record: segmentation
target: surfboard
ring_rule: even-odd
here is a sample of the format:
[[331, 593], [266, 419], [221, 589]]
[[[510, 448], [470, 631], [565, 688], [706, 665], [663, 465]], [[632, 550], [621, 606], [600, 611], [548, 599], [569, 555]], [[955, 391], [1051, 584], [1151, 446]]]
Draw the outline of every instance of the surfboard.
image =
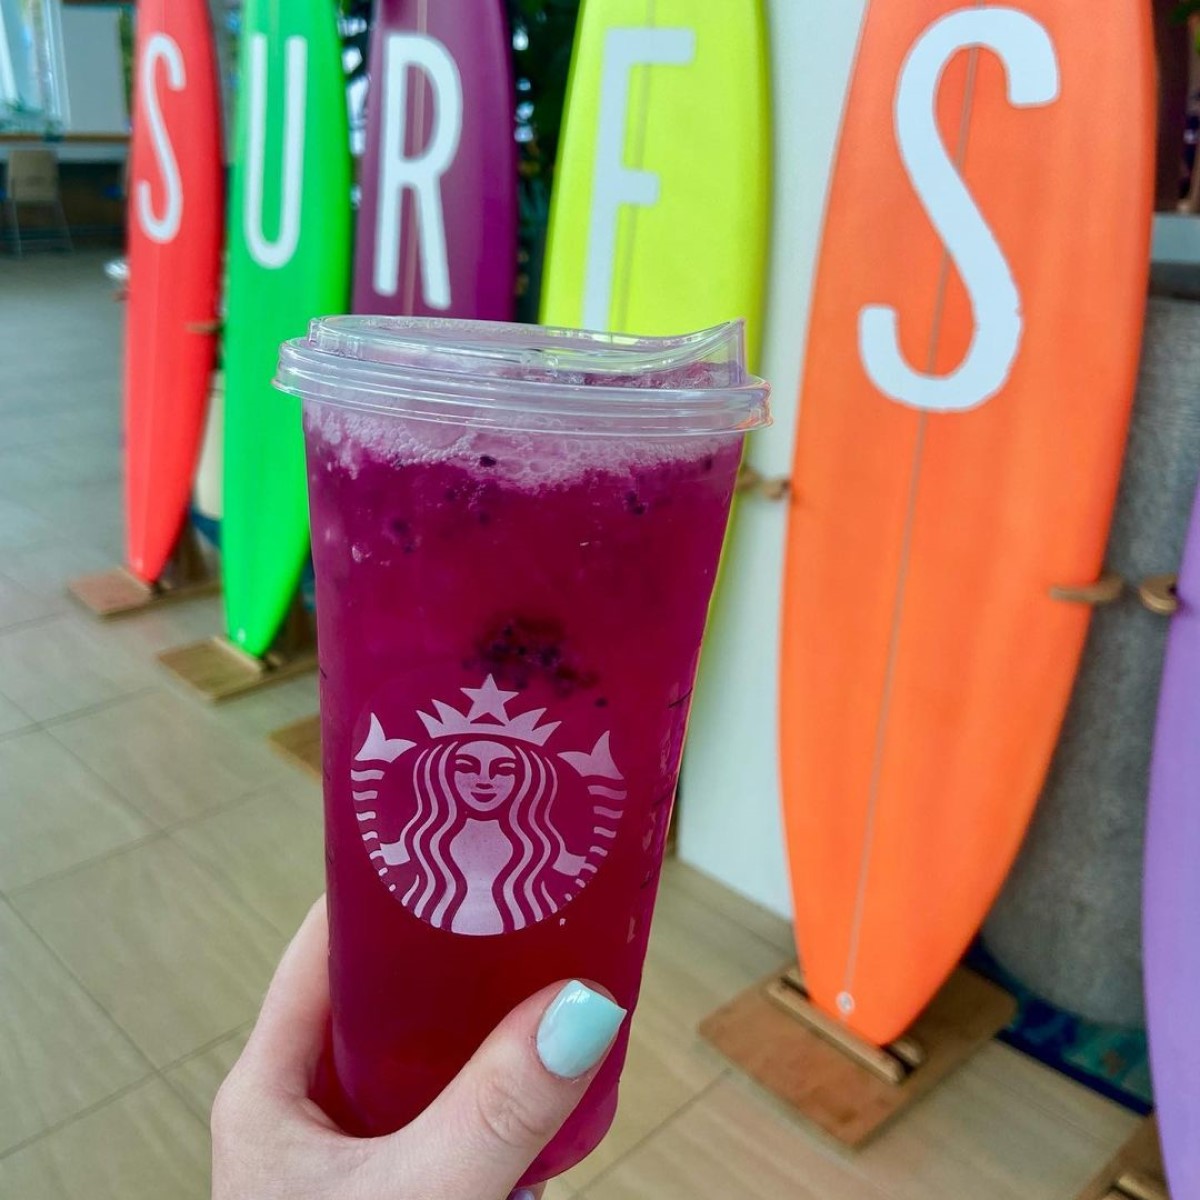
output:
[[309, 549], [304, 442], [298, 402], [271, 388], [280, 342], [303, 333], [311, 317], [344, 311], [348, 299], [350, 240], [350, 164], [344, 77], [333, 0], [248, 0], [242, 11], [238, 101], [229, 216], [229, 275], [226, 322], [222, 555], [227, 633], [231, 643], [257, 657], [269, 648], [292, 603]]
[[678, 334], [745, 317], [750, 358], [755, 362], [760, 338], [770, 199], [770, 143], [766, 29], [761, 0], [730, 0], [720, 5], [698, 5], [688, 0], [585, 0], [579, 17], [553, 193], [543, 283], [541, 321], [550, 324], [643, 334]]
[[154, 583], [164, 571], [184, 524], [203, 431], [215, 351], [215, 334], [197, 330], [213, 322], [217, 311], [224, 221], [224, 174], [215, 48], [206, 0], [142, 0], [137, 12], [133, 127], [129, 184], [128, 256], [129, 276], [125, 345], [125, 481], [127, 566], [142, 582]]
[[1051, 598], [1052, 588], [1092, 583], [1100, 574], [1132, 401], [1146, 292], [1154, 159], [1154, 71], [1149, 13], [1130, 0], [1085, 29], [1053, 0], [1007, 5], [872, 0], [862, 32], [830, 192], [810, 327], [795, 460], [785, 576], [780, 756], [797, 938], [813, 1002], [863, 1038], [883, 1044], [905, 1031], [948, 976], [988, 909], [1018, 849], [1054, 746], [1086, 633], [1090, 609]]
[[365, 153], [360, 176], [362, 188], [355, 264], [354, 307], [356, 312], [512, 320], [517, 253], [517, 173], [510, 30], [502, 2], [492, 0], [379, 0], [372, 34]]
[[1195, 1030], [1196, 997], [1200, 988], [1200, 802], [1196, 783], [1200, 778], [1200, 497], [1198, 493], [1177, 591], [1180, 604], [1170, 629], [1152, 763], [1145, 868], [1143, 937], [1151, 1066], [1158, 1120], [1171, 1196], [1200, 1196], [1200, 1093], [1195, 1085], [1200, 1067], [1200, 1049]]

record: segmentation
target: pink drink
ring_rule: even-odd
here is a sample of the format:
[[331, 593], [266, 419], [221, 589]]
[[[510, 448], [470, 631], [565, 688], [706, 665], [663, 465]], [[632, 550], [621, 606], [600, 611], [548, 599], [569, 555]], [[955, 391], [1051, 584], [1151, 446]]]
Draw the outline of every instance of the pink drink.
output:
[[[740, 380], [740, 361], [694, 361], [697, 350], [675, 339], [677, 364], [654, 373], [642, 357], [623, 375], [607, 340], [576, 352], [605, 371], [570, 373], [576, 393], [617, 395], [619, 417], [635, 433], [596, 432], [579, 411], [566, 429], [520, 427], [541, 420], [556, 392], [555, 369], [527, 362], [485, 365], [475, 391], [524, 392], [503, 412], [504, 429], [416, 415], [407, 406], [373, 411], [304, 390], [320, 649], [333, 1002], [334, 1115], [353, 1133], [378, 1134], [403, 1126], [436, 1096], [508, 1010], [543, 985], [571, 977], [597, 980], [631, 1011], [636, 1001], [703, 629], [740, 457], [743, 430], [763, 414], [764, 391]], [[515, 338], [527, 349], [539, 330], [404, 321], [399, 349], [377, 329], [368, 355], [417, 374], [430, 392], [462, 381], [464, 369], [443, 346], [456, 329]], [[599, 1142], [613, 1118], [628, 1025], [581, 1104], [528, 1175], [538, 1181], [570, 1168]], [[693, 400], [733, 375], [740, 423], [731, 429], [637, 432], [635, 385], [645, 379], [664, 413], [673, 387], [687, 381]], [[412, 344], [428, 328], [441, 340], [434, 376]], [[741, 348], [726, 330], [708, 352], [719, 359]]]

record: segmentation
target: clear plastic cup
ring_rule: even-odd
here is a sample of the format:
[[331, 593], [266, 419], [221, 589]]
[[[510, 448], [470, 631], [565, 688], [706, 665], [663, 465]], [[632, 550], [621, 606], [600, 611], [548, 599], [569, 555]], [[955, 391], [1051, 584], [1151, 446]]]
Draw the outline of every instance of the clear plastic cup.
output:
[[[303, 397], [316, 580], [331, 946], [332, 1078], [323, 1102], [348, 1131], [372, 1136], [400, 1128], [431, 1102], [510, 1008], [549, 982], [575, 977], [599, 981], [631, 1014], [636, 1001], [704, 626], [746, 431], [767, 422], [768, 387], [746, 373], [740, 322], [677, 338], [632, 338], [523, 326], [399, 318], [337, 317], [314, 322], [307, 337], [284, 345], [276, 386]], [[629, 1022], [581, 1103], [530, 1171], [525, 1183], [559, 1174], [595, 1148], [613, 1118]]]

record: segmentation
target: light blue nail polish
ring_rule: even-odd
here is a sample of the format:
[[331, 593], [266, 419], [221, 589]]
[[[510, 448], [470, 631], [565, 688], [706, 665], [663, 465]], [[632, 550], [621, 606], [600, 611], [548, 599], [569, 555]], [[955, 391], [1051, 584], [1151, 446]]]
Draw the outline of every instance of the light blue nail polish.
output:
[[538, 1028], [536, 1039], [537, 1051], [544, 1066], [555, 1076], [571, 1079], [583, 1074], [597, 1063], [612, 1040], [626, 1015], [626, 1011], [603, 995], [574, 980], [563, 988], [547, 1009]]
[[508, 1200], [536, 1200], [535, 1194], [533, 1190], [528, 1188], [521, 1188], [511, 1194]]

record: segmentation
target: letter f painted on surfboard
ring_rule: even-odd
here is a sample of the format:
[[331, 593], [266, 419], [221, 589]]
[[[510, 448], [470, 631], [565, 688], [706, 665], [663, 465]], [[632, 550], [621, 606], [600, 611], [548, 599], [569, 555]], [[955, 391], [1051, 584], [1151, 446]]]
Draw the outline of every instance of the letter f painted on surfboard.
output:
[[265, 269], [277, 270], [287, 265], [295, 254], [300, 239], [305, 133], [305, 105], [308, 63], [308, 41], [302, 36], [289, 36], [285, 43], [284, 88], [285, 102], [282, 139], [282, 154], [277, 235], [272, 239], [265, 234], [263, 213], [268, 99], [268, 39], [263, 33], [251, 33], [250, 40], [248, 91], [249, 95], [249, 122], [246, 183], [243, 215], [243, 231], [248, 251], [257, 264]]
[[624, 147], [628, 131], [630, 79], [635, 67], [657, 65], [687, 66], [695, 59], [696, 33], [690, 29], [619, 28], [608, 31], [605, 42], [584, 284], [583, 327], [593, 329], [607, 329], [611, 322], [618, 222], [623, 205], [652, 206], [659, 200], [659, 178], [654, 172], [625, 166]]
[[1016, 107], [1045, 106], [1057, 100], [1061, 84], [1054, 44], [1042, 23], [1014, 8], [975, 8], [951, 12], [929, 26], [910, 51], [899, 77], [894, 116], [899, 153], [913, 187], [954, 262], [972, 302], [975, 325], [969, 348], [958, 368], [943, 377], [916, 370], [905, 360], [899, 341], [899, 314], [888, 305], [864, 306], [859, 317], [859, 350], [866, 374], [884, 395], [910, 407], [935, 412], [965, 412], [986, 402], [1004, 387], [1019, 351], [1023, 327], [1021, 298], [1007, 259], [942, 142], [937, 123], [936, 102], [943, 71], [960, 51], [978, 46], [994, 51], [1006, 67], [1008, 101]]

